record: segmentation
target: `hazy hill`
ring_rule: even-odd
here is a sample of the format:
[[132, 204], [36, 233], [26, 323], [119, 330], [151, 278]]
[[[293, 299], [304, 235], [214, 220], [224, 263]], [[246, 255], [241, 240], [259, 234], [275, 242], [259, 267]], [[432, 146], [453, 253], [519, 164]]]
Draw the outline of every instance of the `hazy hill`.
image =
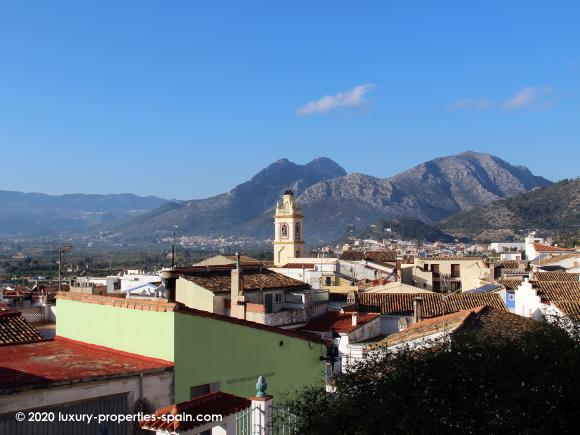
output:
[[141, 197], [131, 194], [116, 194], [104, 195], [72, 194], [54, 196], [38, 193], [28, 193], [8, 191], [0, 191], [0, 235], [31, 235], [65, 231], [84, 231], [102, 224], [157, 208], [167, 201], [153, 196]]
[[496, 201], [484, 207], [465, 212], [455, 214], [437, 224], [438, 229], [453, 235], [463, 235], [479, 241], [499, 241], [514, 238], [521, 239], [526, 231], [537, 230], [562, 237], [572, 237], [580, 232], [580, 179], [560, 181], [544, 188], [539, 189], [507, 199]]

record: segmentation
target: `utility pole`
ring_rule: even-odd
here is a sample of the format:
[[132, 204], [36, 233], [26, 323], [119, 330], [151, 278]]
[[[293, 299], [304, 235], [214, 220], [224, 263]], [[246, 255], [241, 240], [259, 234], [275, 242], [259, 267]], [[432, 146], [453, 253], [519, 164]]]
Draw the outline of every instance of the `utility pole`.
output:
[[172, 253], [171, 262], [171, 268], [173, 269], [175, 265], [175, 250], [176, 234], [174, 230], [173, 235]]
[[63, 246], [58, 248], [58, 291], [61, 292], [62, 274], [62, 254], [67, 251], [73, 248], [71, 247], [73, 246]]

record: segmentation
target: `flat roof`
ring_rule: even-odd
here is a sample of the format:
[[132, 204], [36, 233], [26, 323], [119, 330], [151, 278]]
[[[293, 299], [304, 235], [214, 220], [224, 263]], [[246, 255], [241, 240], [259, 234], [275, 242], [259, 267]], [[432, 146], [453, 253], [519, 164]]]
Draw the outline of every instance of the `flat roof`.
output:
[[52, 340], [27, 344], [4, 346], [0, 354], [0, 394], [7, 394], [18, 391], [99, 380], [125, 377], [143, 373], [156, 373], [168, 370], [174, 366], [173, 362], [156, 359], [59, 337]]

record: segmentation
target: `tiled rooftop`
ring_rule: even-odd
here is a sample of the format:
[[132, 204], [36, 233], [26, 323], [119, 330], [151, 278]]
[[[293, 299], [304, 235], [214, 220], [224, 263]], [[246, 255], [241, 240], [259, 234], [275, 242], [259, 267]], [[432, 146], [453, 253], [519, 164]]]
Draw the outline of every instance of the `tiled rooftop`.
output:
[[549, 258], [542, 259], [541, 264], [544, 265], [550, 265], [557, 264], [564, 260], [573, 259], [578, 259], [580, 262], [580, 252], [574, 252], [570, 253], [557, 255], [555, 255]]
[[[218, 255], [211, 257], [207, 258], [200, 262], [195, 264], [194, 266], [211, 266], [220, 265], [224, 266], [228, 265], [233, 266], [236, 264], [236, 255]], [[244, 255], [240, 255], [240, 265], [251, 265], [258, 266], [264, 263], [263, 261], [249, 256]]]
[[494, 263], [494, 266], [497, 268], [514, 269], [518, 269], [519, 267], [519, 261], [517, 260], [502, 260]]
[[0, 346], [10, 345], [34, 342], [45, 340], [44, 339], [41, 334], [23, 317], [19, 311], [0, 303]]
[[279, 267], [281, 268], [301, 269], [313, 269], [315, 268], [315, 264], [311, 263], [288, 263]]
[[514, 290], [518, 288], [522, 283], [523, 281], [519, 279], [501, 279], [496, 281], [503, 286], [508, 290]]
[[[244, 291], [253, 291], [279, 289], [300, 290], [305, 290], [311, 287], [306, 283], [272, 271], [266, 268], [242, 268], [243, 286]], [[191, 269], [179, 276], [215, 293], [229, 293], [231, 288], [231, 268], [222, 268], [218, 269], [210, 268], [201, 268], [197, 269]]]
[[422, 318], [434, 317], [467, 309], [472, 309], [484, 305], [488, 305], [501, 310], [508, 310], [498, 293], [471, 294], [463, 293], [455, 293], [444, 295], [440, 293], [422, 294], [413, 294], [363, 293], [358, 296], [358, 310], [365, 312], [377, 312], [388, 315], [402, 315], [409, 316], [413, 314], [413, 299], [417, 297], [422, 298]]
[[221, 415], [225, 417], [248, 408], [252, 404], [249, 399], [244, 398], [220, 391], [218, 392], [206, 394], [191, 400], [168, 406], [156, 411], [152, 416], [159, 417], [166, 415], [187, 415], [193, 418], [180, 420], [176, 419], [167, 419], [157, 418], [153, 421], [147, 421], [143, 419], [139, 423], [142, 428], [170, 433], [184, 432], [205, 424], [204, 422], [194, 421], [198, 415]]
[[538, 295], [541, 296], [542, 300], [546, 302], [565, 301], [576, 302], [580, 301], [580, 282], [564, 281], [533, 281], [532, 284], [537, 291]]
[[555, 272], [535, 272], [534, 274], [535, 280], [540, 281], [567, 281], [580, 282], [580, 273]]
[[549, 245], [537, 243], [534, 243], [534, 249], [538, 252], [572, 252], [576, 250], [573, 248], [565, 248]]
[[575, 321], [580, 321], [580, 301], [556, 301], [552, 303], [566, 316]]
[[172, 362], [141, 356], [58, 337], [56, 339], [34, 343], [5, 346], [0, 353], [0, 393], [5, 393], [27, 389], [89, 381], [144, 373], [165, 371], [174, 367]]
[[452, 256], [432, 255], [434, 256], [418, 257], [417, 260], [420, 261], [422, 260], [427, 261], [436, 261], [434, 260], [441, 261], [476, 261], [483, 260], [483, 257], [479, 256]]
[[458, 312], [421, 321], [396, 334], [389, 335], [378, 344], [390, 346], [411, 341], [439, 333], [447, 332], [460, 333], [469, 333], [474, 332], [490, 340], [503, 339], [516, 339], [524, 333], [540, 326], [536, 321], [502, 310], [487, 306], [482, 306], [468, 310], [463, 310]]
[[[319, 333], [333, 331], [340, 333], [349, 333], [361, 326], [381, 316], [379, 313], [366, 313], [342, 312], [332, 311], [310, 322], [301, 329], [305, 331], [320, 332]], [[357, 314], [357, 324], [355, 327], [352, 323], [352, 318], [353, 314]]]

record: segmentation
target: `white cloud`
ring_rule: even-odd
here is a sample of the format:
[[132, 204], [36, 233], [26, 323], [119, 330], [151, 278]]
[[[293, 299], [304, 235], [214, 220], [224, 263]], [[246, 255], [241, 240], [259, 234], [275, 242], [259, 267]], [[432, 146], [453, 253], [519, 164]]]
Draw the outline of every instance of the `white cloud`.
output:
[[470, 109], [477, 110], [481, 111], [486, 110], [493, 106], [492, 102], [484, 98], [476, 99], [462, 98], [457, 100], [452, 104], [452, 108], [457, 109], [466, 109], [464, 110]]
[[548, 97], [552, 90], [550, 87], [544, 86], [546, 87], [529, 87], [523, 88], [513, 95], [512, 98], [504, 103], [504, 108], [511, 110], [533, 107], [544, 108], [552, 104]]
[[312, 101], [301, 107], [297, 110], [297, 114], [301, 116], [305, 116], [317, 113], [324, 113], [339, 107], [361, 107], [366, 101], [364, 95], [376, 86], [373, 84], [363, 84], [355, 86], [352, 90], [339, 93], [331, 96], [327, 95], [315, 101]]

